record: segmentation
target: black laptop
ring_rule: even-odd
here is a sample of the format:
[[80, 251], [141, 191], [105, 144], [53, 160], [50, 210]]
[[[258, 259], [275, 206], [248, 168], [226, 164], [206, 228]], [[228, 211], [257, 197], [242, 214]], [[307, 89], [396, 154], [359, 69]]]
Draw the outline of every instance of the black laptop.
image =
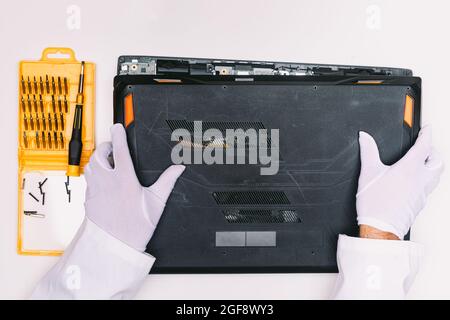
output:
[[[147, 251], [157, 258], [151, 273], [215, 273], [336, 272], [336, 246], [339, 233], [357, 237], [355, 198], [360, 167], [358, 133], [361, 129], [371, 134], [377, 142], [383, 162], [389, 164], [396, 162], [414, 143], [420, 127], [421, 79], [413, 76], [411, 70], [394, 68], [230, 60], [136, 56], [121, 56], [118, 60], [117, 75], [114, 80], [114, 122], [124, 124], [136, 173], [142, 185], [151, 185], [165, 168], [173, 163], [174, 150], [192, 150], [190, 162], [175, 187]], [[234, 145], [227, 139], [227, 132], [265, 132], [258, 138], [258, 146], [269, 155], [276, 151], [279, 158], [270, 163], [259, 158], [249, 161], [254, 148], [249, 136]], [[234, 161], [196, 162], [192, 153], [212, 152], [214, 156], [234, 151]], [[212, 128], [215, 135], [205, 135]]]

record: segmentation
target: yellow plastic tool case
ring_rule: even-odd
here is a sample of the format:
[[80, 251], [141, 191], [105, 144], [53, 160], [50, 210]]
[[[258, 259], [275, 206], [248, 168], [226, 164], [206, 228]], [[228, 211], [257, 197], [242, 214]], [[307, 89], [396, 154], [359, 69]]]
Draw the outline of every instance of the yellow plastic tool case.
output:
[[[49, 172], [60, 172], [60, 179], [65, 179], [64, 174], [68, 164], [68, 147], [71, 136], [72, 127], [79, 82], [81, 62], [76, 60], [74, 50], [67, 48], [46, 48], [43, 52], [40, 60], [32, 61], [21, 61], [19, 65], [18, 84], [18, 235], [17, 249], [19, 254], [42, 255], [58, 255], [62, 253], [62, 249], [47, 248], [43, 247], [30, 249], [24, 246], [24, 221], [31, 217], [40, 218], [39, 223], [44, 225], [46, 220], [44, 215], [37, 210], [27, 211], [24, 202], [24, 197], [32, 197], [40, 207], [45, 208], [45, 196], [43, 191], [34, 194], [25, 189], [27, 182], [25, 178], [34, 174], [41, 174], [43, 180], [38, 182], [39, 190], [47, 178]], [[95, 83], [95, 64], [85, 61], [84, 76], [84, 94], [82, 140], [83, 145], [80, 164], [81, 171], [88, 161], [94, 149]], [[54, 201], [51, 209], [53, 215], [57, 214], [64, 215], [64, 208], [57, 208], [58, 201]]]

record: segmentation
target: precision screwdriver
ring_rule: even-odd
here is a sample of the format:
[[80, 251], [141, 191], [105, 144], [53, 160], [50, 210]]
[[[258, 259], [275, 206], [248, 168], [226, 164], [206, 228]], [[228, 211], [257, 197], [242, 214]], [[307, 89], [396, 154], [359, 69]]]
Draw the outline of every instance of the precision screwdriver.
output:
[[79, 82], [78, 91], [76, 99], [76, 104], [73, 122], [73, 126], [71, 138], [69, 145], [68, 161], [67, 176], [80, 176], [80, 162], [82, 150], [82, 120], [83, 116], [84, 92], [84, 71], [85, 63], [83, 60], [81, 63], [81, 69], [79, 78]]

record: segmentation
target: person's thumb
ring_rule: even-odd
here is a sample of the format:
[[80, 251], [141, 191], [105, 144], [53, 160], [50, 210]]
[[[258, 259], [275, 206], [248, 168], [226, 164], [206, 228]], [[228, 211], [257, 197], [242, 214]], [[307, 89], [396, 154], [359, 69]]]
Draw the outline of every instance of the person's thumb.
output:
[[369, 184], [375, 177], [379, 175], [382, 170], [386, 167], [381, 161], [377, 144], [371, 135], [361, 130], [359, 133], [360, 156], [361, 162], [361, 169], [359, 183], [359, 192], [362, 192], [361, 188], [363, 188]]
[[154, 194], [165, 204], [177, 180], [185, 170], [185, 165], [173, 165], [168, 168], [161, 174], [156, 182], [152, 185], [147, 188]]
[[114, 124], [110, 130], [111, 134], [113, 151], [114, 167], [118, 172], [122, 173], [127, 176], [130, 175], [135, 175], [134, 168], [130, 153], [127, 142], [126, 132], [122, 124]]

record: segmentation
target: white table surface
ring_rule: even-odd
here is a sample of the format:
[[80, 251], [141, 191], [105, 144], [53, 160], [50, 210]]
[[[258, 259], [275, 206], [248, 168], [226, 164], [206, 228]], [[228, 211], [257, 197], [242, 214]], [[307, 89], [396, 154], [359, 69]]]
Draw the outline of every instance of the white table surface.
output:
[[[378, 65], [410, 68], [423, 79], [423, 122], [433, 124], [434, 144], [447, 161], [450, 157], [449, 121], [450, 117], [448, 61], [450, 57], [449, 33], [450, 29], [450, 1], [389, 1], [385, 0], [309, 1], [248, 1], [238, 0], [216, 1], [211, 0], [167, 1], [98, 1], [74, 0], [66, 1], [7, 1], [0, 12], [1, 65], [0, 74], [0, 114], [1, 149], [0, 166], [2, 170], [0, 188], [0, 298], [26, 298], [42, 275], [56, 262], [58, 258], [21, 256], [16, 254], [17, 198], [17, 74], [19, 59], [39, 59], [42, 49], [49, 46], [68, 46], [75, 50], [77, 58], [95, 62], [97, 66], [96, 99], [96, 143], [109, 139], [109, 127], [112, 122], [112, 96], [117, 57], [122, 54], [226, 58], [363, 65]], [[267, 274], [261, 275], [167, 275], [149, 276], [137, 298], [170, 298], [271, 299], [326, 298], [333, 286], [335, 274]], [[448, 248], [449, 202], [450, 178], [448, 170], [443, 176], [440, 186], [429, 199], [428, 205], [417, 220], [412, 233], [412, 239], [426, 245], [427, 253], [410, 294], [410, 298], [450, 298], [450, 252]], [[72, 9], [80, 10], [80, 29], [73, 29]]]

